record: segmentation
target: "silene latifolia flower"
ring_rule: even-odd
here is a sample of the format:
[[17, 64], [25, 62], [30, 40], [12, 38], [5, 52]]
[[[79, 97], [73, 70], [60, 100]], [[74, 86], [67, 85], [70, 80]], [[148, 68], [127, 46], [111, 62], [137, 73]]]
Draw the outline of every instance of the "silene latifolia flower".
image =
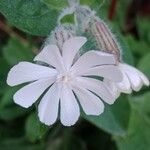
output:
[[[120, 82], [122, 79], [122, 75], [117, 66], [115, 65], [116, 61], [113, 55], [103, 52], [92, 50], [88, 52], [77, 58], [75, 57], [78, 52], [86, 42], [88, 40], [84, 37], [74, 36], [68, 36], [61, 34], [63, 38], [63, 43], [56, 44], [60, 41], [59, 40], [55, 42], [55, 44], [47, 43], [42, 50], [34, 59], [35, 63], [28, 62], [24, 61], [16, 65], [9, 71], [7, 81], [8, 85], [15, 86], [24, 83], [29, 83], [14, 94], [13, 98], [16, 104], [20, 105], [23, 107], [28, 108], [34, 103], [41, 97], [42, 97], [38, 106], [38, 114], [40, 121], [47, 125], [51, 125], [56, 122], [56, 121], [60, 112], [60, 119], [62, 124], [66, 126], [70, 126], [74, 124], [78, 119], [80, 115], [79, 103], [87, 115], [100, 115], [104, 110], [104, 106], [103, 101], [109, 104], [113, 104], [116, 98], [109, 90], [107, 86], [103, 81], [93, 78], [93, 76], [100, 76], [103, 80], [105, 79], [110, 80], [114, 82]], [[57, 32], [53, 35], [56, 36]], [[58, 39], [57, 37], [52, 39]]]
[[81, 32], [86, 32], [90, 33], [95, 40], [98, 48], [100, 50], [114, 55], [116, 59], [118, 68], [122, 72], [123, 76], [123, 80], [120, 82], [119, 83], [113, 82], [107, 79], [104, 79], [104, 82], [110, 87], [110, 91], [114, 91], [112, 92], [115, 93], [116, 97], [120, 95], [118, 94], [121, 92], [130, 94], [133, 91], [139, 91], [143, 85], [149, 86], [149, 79], [141, 72], [137, 69], [123, 62], [121, 52], [121, 48], [117, 40], [109, 28], [106, 24], [106, 23], [96, 16], [94, 11], [90, 10], [90, 8], [82, 6], [81, 5], [78, 9], [77, 13], [76, 11], [76, 16], [77, 20], [81, 26], [81, 27], [83, 31]]

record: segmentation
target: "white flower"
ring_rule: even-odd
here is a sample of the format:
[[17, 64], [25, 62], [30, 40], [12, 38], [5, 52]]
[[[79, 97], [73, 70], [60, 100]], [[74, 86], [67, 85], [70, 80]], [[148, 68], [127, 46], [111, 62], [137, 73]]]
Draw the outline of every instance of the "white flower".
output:
[[123, 81], [119, 83], [117, 83], [117, 86], [120, 91], [126, 93], [130, 93], [133, 91], [131, 90], [138, 91], [142, 88], [143, 85], [149, 86], [149, 81], [147, 77], [141, 72], [137, 69], [129, 65], [124, 63], [120, 63], [119, 66], [121, 73], [122, 71], [123, 77]]
[[[21, 62], [15, 66], [11, 69], [8, 75], [7, 82], [10, 86], [15, 86], [24, 83], [30, 83], [25, 86], [15, 93], [14, 98], [13, 96], [15, 102], [23, 107], [28, 108], [42, 96], [41, 100], [38, 107], [38, 114], [40, 121], [48, 125], [52, 125], [57, 119], [60, 106], [60, 119], [63, 125], [68, 126], [75, 124], [79, 117], [80, 113], [79, 106], [78, 102], [80, 103], [84, 111], [88, 115], [100, 115], [104, 110], [104, 105], [101, 99], [109, 104], [114, 104], [115, 98], [109, 91], [103, 82], [90, 77], [88, 76], [100, 76], [115, 82], [122, 81], [122, 75], [119, 70], [115, 65], [115, 59], [113, 55], [102, 52], [94, 51], [90, 51], [79, 57], [75, 63], [74, 59], [78, 51], [86, 42], [86, 38], [82, 37], [73, 37], [66, 41], [63, 46], [61, 50], [55, 45], [49, 45], [45, 46], [43, 50], [35, 57], [34, 61], [46, 63], [48, 65], [45, 66], [28, 62]], [[76, 96], [78, 100], [77, 102]]]
[[116, 98], [118, 97], [120, 92], [126, 93], [131, 95], [132, 91], [136, 91], [136, 92], [140, 90], [141, 89], [143, 85], [149, 86], [150, 84], [149, 79], [141, 72], [137, 69], [127, 64], [123, 63], [119, 63], [119, 65], [118, 66], [123, 75], [123, 80], [121, 82], [117, 83], [112, 82], [106, 79], [105, 79], [104, 83], [105, 81], [106, 86], [109, 85], [114, 90], [110, 90], [115, 94]]

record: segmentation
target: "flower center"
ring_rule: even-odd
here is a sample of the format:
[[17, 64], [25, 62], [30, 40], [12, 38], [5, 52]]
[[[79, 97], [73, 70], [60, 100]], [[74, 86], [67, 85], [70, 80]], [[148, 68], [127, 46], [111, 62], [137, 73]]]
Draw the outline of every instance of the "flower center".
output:
[[70, 73], [67, 73], [63, 74], [59, 74], [57, 77], [57, 82], [64, 82], [62, 83], [66, 84], [73, 80], [73, 75]]

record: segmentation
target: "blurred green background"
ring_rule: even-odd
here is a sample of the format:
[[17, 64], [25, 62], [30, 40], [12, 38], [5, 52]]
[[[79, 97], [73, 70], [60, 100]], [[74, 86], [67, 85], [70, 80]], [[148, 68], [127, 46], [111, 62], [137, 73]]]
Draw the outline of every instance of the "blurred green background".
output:
[[[33, 57], [37, 54], [45, 39], [56, 25], [56, 21], [60, 11], [68, 5], [67, 0], [0, 0], [0, 150], [150, 150], [150, 93], [149, 88], [144, 87], [139, 93], [134, 93], [131, 95], [122, 95], [113, 106], [106, 106], [105, 112], [101, 116], [97, 117], [86, 116], [82, 114], [77, 124], [71, 128], [64, 127], [58, 122], [52, 126], [48, 127], [39, 122], [36, 112], [36, 106], [34, 105], [29, 109], [25, 109], [13, 103], [13, 95], [19, 87], [12, 87], [7, 86], [6, 81], [7, 73], [12, 66], [21, 61], [32, 61]], [[150, 78], [150, 0], [105, 0], [103, 4], [103, 0], [81, 0], [81, 3], [89, 6], [97, 11], [97, 15], [104, 19], [112, 28], [113, 32], [116, 34], [122, 45], [123, 55], [126, 62], [135, 66], [145, 73]], [[65, 19], [64, 21], [70, 21], [70, 19]]]

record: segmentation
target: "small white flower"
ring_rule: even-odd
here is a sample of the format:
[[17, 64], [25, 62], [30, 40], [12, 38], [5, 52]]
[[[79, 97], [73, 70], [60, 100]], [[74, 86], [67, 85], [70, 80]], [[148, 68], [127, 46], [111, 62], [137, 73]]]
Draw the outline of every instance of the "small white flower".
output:
[[131, 90], [138, 91], [142, 88], [143, 85], [149, 86], [149, 81], [147, 77], [141, 72], [137, 69], [129, 65], [124, 63], [120, 63], [119, 66], [121, 73], [122, 71], [123, 77], [123, 81], [119, 83], [116, 83], [117, 87], [118, 87], [119, 91], [126, 93], [130, 93], [133, 91]]
[[[30, 83], [25, 86], [15, 93], [14, 98], [15, 103], [19, 104], [23, 107], [28, 108], [42, 96], [41, 100], [38, 107], [38, 114], [40, 121], [48, 125], [52, 125], [57, 119], [60, 106], [60, 119], [63, 125], [68, 126], [75, 124], [79, 117], [80, 113], [79, 107], [78, 100], [87, 116], [88, 115], [100, 115], [104, 110], [104, 105], [101, 99], [107, 103], [110, 104], [114, 103], [115, 98], [102, 81], [89, 77], [90, 76], [100, 76], [109, 80], [116, 82], [122, 81], [122, 75], [119, 70], [115, 65], [115, 58], [110, 54], [102, 52], [94, 51], [90, 51], [79, 57], [77, 61], [74, 62], [74, 59], [78, 51], [86, 42], [86, 38], [82, 37], [73, 37], [66, 41], [63, 45], [61, 50], [55, 45], [50, 45], [45, 46], [43, 50], [35, 57], [34, 61], [46, 63], [48, 66], [43, 66], [38, 64], [34, 64], [29, 62], [21, 62], [15, 66], [11, 69], [8, 75], [7, 82], [10, 86], [15, 86], [24, 83]], [[76, 96], [78, 98], [77, 102]]]
[[112, 91], [112, 92], [116, 98], [120, 95], [120, 92], [128, 94], [131, 94], [133, 90], [134, 91], [138, 92], [141, 89], [143, 85], [149, 86], [150, 84], [149, 79], [141, 72], [137, 69], [127, 64], [123, 63], [119, 63], [119, 65], [118, 66], [123, 75], [123, 80], [120, 82], [119, 83], [113, 82], [109, 80], [105, 79], [104, 81], [106, 86], [110, 85], [109, 86], [109, 88], [111, 87], [110, 91]]

